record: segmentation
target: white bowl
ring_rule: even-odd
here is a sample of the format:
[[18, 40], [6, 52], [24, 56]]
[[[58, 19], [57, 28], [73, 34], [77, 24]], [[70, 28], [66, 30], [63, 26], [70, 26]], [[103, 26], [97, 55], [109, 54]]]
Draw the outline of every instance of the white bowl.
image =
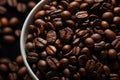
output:
[[27, 68], [30, 74], [33, 79], [34, 80], [39, 80], [32, 70], [28, 63], [26, 58], [25, 45], [28, 32], [28, 27], [32, 22], [34, 18], [35, 13], [42, 8], [43, 5], [48, 3], [52, 0], [41, 0], [31, 11], [28, 15], [23, 25], [23, 26], [20, 39], [20, 44], [21, 54], [23, 58], [23, 60], [25, 64], [25, 65]]

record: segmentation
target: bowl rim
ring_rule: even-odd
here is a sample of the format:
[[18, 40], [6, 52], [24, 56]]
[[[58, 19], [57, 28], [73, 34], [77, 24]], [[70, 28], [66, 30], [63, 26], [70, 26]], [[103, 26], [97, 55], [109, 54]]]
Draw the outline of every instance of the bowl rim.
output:
[[39, 80], [32, 70], [28, 63], [26, 57], [25, 46], [26, 38], [25, 40], [27, 33], [27, 26], [31, 23], [29, 22], [33, 22], [32, 21], [31, 17], [32, 19], [34, 15], [39, 9], [40, 11], [40, 6], [42, 8], [43, 5], [51, 1], [49, 0], [43, 0], [39, 1], [36, 5], [30, 12], [26, 18], [22, 28], [20, 39], [20, 49], [23, 60], [24, 63], [29, 73], [34, 80]]

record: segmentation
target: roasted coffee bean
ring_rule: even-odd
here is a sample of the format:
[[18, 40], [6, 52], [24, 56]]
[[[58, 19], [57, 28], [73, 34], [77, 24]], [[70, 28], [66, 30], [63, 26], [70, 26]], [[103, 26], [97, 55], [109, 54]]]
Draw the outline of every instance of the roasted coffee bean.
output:
[[109, 28], [109, 25], [107, 21], [101, 21], [101, 26], [104, 30], [105, 29]]
[[72, 54], [75, 55], [79, 55], [80, 54], [80, 50], [81, 50], [79, 46], [75, 46], [72, 50]]
[[110, 41], [115, 39], [116, 35], [112, 30], [108, 29], [107, 28], [104, 32], [106, 37], [110, 40]]
[[86, 62], [88, 59], [89, 58], [85, 55], [80, 55], [78, 58], [79, 65], [81, 66], [85, 66]]
[[79, 5], [81, 5], [76, 1], [71, 2], [68, 6], [68, 10], [70, 10], [73, 14], [74, 12], [75, 11], [79, 9]]
[[69, 77], [71, 73], [69, 69], [67, 68], [63, 70], [63, 74], [67, 77]]
[[2, 71], [2, 74], [6, 74], [8, 72], [8, 68], [6, 64], [0, 64], [0, 74]]
[[51, 78], [49, 79], [51, 80], [60, 80], [59, 77], [53, 77]]
[[63, 58], [59, 61], [60, 63], [61, 68], [62, 67], [66, 67], [68, 65], [69, 61], [67, 58]]
[[47, 51], [48, 55], [55, 55], [55, 54], [57, 51], [56, 47], [51, 45], [48, 45], [46, 48], [46, 53]]
[[93, 60], [88, 60], [85, 67], [88, 72], [92, 72], [95, 68], [95, 61]]
[[113, 22], [117, 25], [119, 25], [120, 23], [120, 17], [119, 16], [115, 16], [113, 19]]
[[8, 11], [7, 10], [5, 7], [1, 6], [0, 7], [0, 14], [4, 14]]
[[112, 20], [114, 15], [113, 14], [112, 12], [105, 12], [104, 14], [103, 12], [102, 18], [103, 20], [110, 21]]
[[39, 69], [42, 70], [42, 69], [46, 69], [47, 68], [47, 64], [45, 60], [39, 60], [37, 64]]
[[0, 60], [0, 64], [6, 64], [6, 65], [10, 63], [11, 62], [9, 58], [3, 57], [1, 57]]
[[33, 51], [34, 51], [35, 45], [34, 43], [30, 42], [29, 42], [25, 45], [26, 51], [30, 52]]
[[56, 58], [51, 58], [53, 57], [48, 56], [46, 60], [48, 65], [49, 65], [50, 68], [55, 70], [59, 67], [60, 63], [59, 62]]
[[115, 7], [114, 10], [114, 14], [118, 16], [120, 15], [120, 7]]
[[43, 10], [38, 11], [35, 15], [36, 20], [38, 18], [43, 18], [45, 15], [45, 11]]
[[111, 73], [110, 76], [110, 80], [119, 80], [119, 75], [114, 73]]
[[83, 47], [80, 52], [80, 54], [84, 54], [88, 56], [89, 56], [91, 52], [89, 48], [87, 47]]
[[46, 38], [47, 42], [50, 43], [54, 43], [57, 37], [56, 32], [52, 30], [48, 32]]
[[26, 55], [29, 55], [27, 57], [27, 61], [33, 63], [37, 61], [39, 56], [38, 55], [38, 54], [34, 52], [30, 52]]
[[109, 49], [108, 54], [109, 58], [111, 59], [115, 59], [117, 57], [117, 53], [115, 49]]
[[85, 41], [86, 46], [89, 47], [93, 47], [94, 45], [94, 40], [91, 38], [86, 38]]
[[119, 49], [120, 47], [120, 39], [118, 38], [114, 40], [113, 40], [112, 44], [111, 42], [112, 46], [116, 49]]
[[89, 16], [88, 15], [87, 11], [81, 11], [76, 13], [76, 17], [79, 19], [85, 19]]
[[6, 35], [8, 34], [8, 35], [13, 33], [13, 32], [12, 28], [8, 27], [7, 27], [3, 28], [3, 29], [2, 33]]
[[18, 55], [15, 60], [18, 65], [22, 65], [23, 63], [23, 59], [21, 55]]
[[29, 1], [27, 5], [28, 7], [28, 8], [32, 9], [36, 4], [37, 3], [33, 1]]
[[72, 29], [67, 27], [68, 28], [65, 28], [59, 31], [60, 37], [64, 42], [69, 41], [72, 37], [73, 33]]
[[80, 73], [82, 77], [86, 76], [86, 69], [84, 68], [79, 68], [79, 73]]
[[0, 20], [1, 24], [1, 26], [7, 26], [9, 23], [8, 19], [6, 17], [2, 17]]
[[19, 22], [18, 18], [16, 17], [12, 17], [9, 21], [9, 25], [12, 26], [17, 26]]
[[25, 74], [25, 77], [24, 75], [23, 80], [32, 80], [31, 76], [29, 74]]
[[94, 45], [94, 49], [98, 51], [99, 50], [101, 50], [105, 48], [105, 43], [106, 42], [102, 41], [98, 43], [95, 43]]
[[99, 34], [96, 33], [92, 35], [91, 38], [96, 42], [100, 42], [102, 40], [102, 36]]
[[8, 43], [6, 44], [11, 44], [15, 42], [15, 37], [12, 35], [6, 35], [4, 36], [3, 37], [3, 42]]
[[43, 48], [47, 45], [47, 41], [42, 38], [38, 37], [34, 39], [35, 46], [39, 48]]
[[44, 26], [46, 24], [45, 21], [44, 21], [41, 19], [36, 19], [34, 23], [35, 23], [35, 25], [39, 27], [43, 25]]
[[106, 75], [109, 75], [110, 73], [110, 68], [106, 65], [104, 65], [103, 68]]
[[22, 3], [18, 3], [17, 6], [17, 8], [18, 12], [23, 13], [26, 11], [26, 4]]
[[71, 45], [64, 45], [62, 49], [64, 53], [65, 52], [66, 53], [70, 51], [71, 49]]
[[21, 32], [21, 30], [20, 29], [16, 29], [14, 33], [17, 38], [20, 38]]
[[8, 78], [9, 76], [9, 80], [17, 80], [17, 74], [15, 73], [9, 73]]
[[53, 25], [54, 25], [56, 30], [62, 29], [63, 26], [63, 22], [60, 20], [53, 20]]
[[8, 65], [8, 66], [10, 70], [10, 71], [15, 72], [17, 72], [19, 67], [18, 68], [18, 64], [15, 62], [10, 62]]
[[16, 7], [17, 5], [17, 0], [7, 0], [9, 6], [12, 7]]
[[80, 10], [87, 10], [88, 9], [88, 5], [90, 4], [86, 3], [81, 3], [80, 8]]
[[71, 15], [71, 13], [70, 12], [66, 10], [66, 11], [61, 12], [61, 17], [64, 19], [70, 19]]
[[27, 68], [25, 66], [21, 66], [23, 67], [19, 68], [18, 73], [17, 71], [18, 76], [22, 77], [23, 76], [27, 73]]

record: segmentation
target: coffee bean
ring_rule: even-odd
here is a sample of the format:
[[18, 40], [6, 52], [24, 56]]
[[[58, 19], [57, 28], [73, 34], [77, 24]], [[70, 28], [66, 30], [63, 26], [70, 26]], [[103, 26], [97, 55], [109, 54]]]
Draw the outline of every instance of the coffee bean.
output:
[[7, 0], [9, 6], [12, 7], [16, 7], [17, 5], [17, 0]]
[[61, 14], [61, 17], [64, 19], [69, 19], [71, 17], [71, 13], [70, 12], [66, 10], [67, 11], [63, 11]]
[[81, 5], [76, 1], [74, 1], [70, 3], [68, 7], [68, 11], [69, 9], [73, 14], [74, 12], [75, 11], [79, 9], [79, 5]]
[[45, 11], [43, 10], [38, 11], [35, 15], [36, 20], [38, 18], [43, 18], [45, 15]]
[[59, 31], [60, 37], [64, 42], [69, 41], [72, 37], [73, 33], [72, 29], [67, 27], [68, 28], [65, 28]]
[[19, 67], [18, 68], [18, 64], [16, 62], [12, 62], [8, 64], [8, 66], [10, 70], [10, 71], [15, 72], [17, 72]]
[[0, 64], [0, 73], [1, 71], [3, 75], [4, 74], [8, 72], [8, 68], [7, 65], [3, 64]]
[[84, 68], [79, 68], [79, 72], [83, 78], [86, 74], [86, 69]]
[[108, 54], [109, 58], [111, 59], [115, 59], [117, 57], [117, 53], [116, 50], [112, 49], [109, 49]]
[[61, 68], [62, 67], [66, 67], [68, 65], [69, 61], [67, 58], [63, 58], [59, 61], [60, 63]]
[[91, 38], [86, 38], [85, 43], [87, 47], [93, 47], [94, 45], [94, 40]]
[[34, 23], [35, 23], [35, 25], [39, 27], [39, 26], [43, 25], [44, 26], [46, 24], [45, 21], [44, 21], [41, 19], [36, 19]]
[[26, 11], [26, 4], [22, 3], [18, 3], [17, 6], [17, 8], [18, 12], [23, 13]]
[[34, 8], [34, 7], [36, 4], [37, 3], [33, 1], [29, 1], [27, 5], [29, 9], [30, 7], [30, 9]]
[[3, 42], [8, 43], [6, 44], [11, 44], [15, 42], [15, 37], [12, 35], [6, 35], [4, 36], [3, 37]]
[[119, 75], [114, 73], [111, 73], [110, 76], [110, 80], [119, 80]]
[[30, 52], [34, 50], [35, 46], [35, 44], [31, 42], [29, 42], [25, 45], [26, 51]]
[[48, 79], [49, 79], [58, 75], [58, 72], [56, 71], [49, 71], [47, 72], [45, 77]]
[[67, 77], [69, 77], [71, 73], [69, 69], [67, 68], [63, 70], [63, 74]]
[[106, 75], [109, 75], [110, 73], [110, 68], [106, 65], [104, 65], [103, 68]]
[[102, 38], [103, 37], [99, 34], [96, 33], [92, 35], [91, 38], [96, 42], [100, 42]]
[[98, 43], [95, 43], [94, 46], [95, 50], [98, 50], [96, 51], [101, 50], [105, 48], [105, 43], [106, 42], [102, 41]]
[[43, 48], [47, 45], [47, 41], [42, 38], [38, 37], [34, 39], [35, 45], [35, 46], [39, 48]]
[[1, 26], [7, 26], [9, 23], [7, 18], [6, 17], [2, 17], [0, 20], [1, 24]]
[[[1, 6], [0, 7], [0, 14], [4, 14], [8, 11], [7, 10], [5, 7]], [[1, 3], [0, 2], [0, 4], [1, 4]]]
[[19, 68], [18, 73], [17, 71], [18, 76], [22, 77], [23, 76], [27, 73], [27, 68], [25, 66], [21, 66], [23, 67]]
[[19, 21], [17, 17], [12, 17], [9, 21], [9, 25], [11, 26], [15, 26], [18, 25]]
[[111, 42], [112, 46], [116, 49], [119, 49], [120, 47], [120, 39], [118, 38], [114, 40], [113, 40], [112, 44]]
[[39, 60], [37, 64], [39, 69], [42, 70], [42, 69], [46, 69], [47, 68], [47, 64], [46, 61], [42, 60]]
[[85, 64], [88, 59], [89, 58], [85, 55], [80, 55], [78, 58], [79, 65], [81, 66], [85, 66]]
[[88, 60], [85, 67], [88, 72], [92, 72], [94, 70], [95, 66], [95, 61], [93, 60]]
[[113, 22], [117, 25], [119, 25], [120, 23], [120, 17], [119, 16], [115, 16], [113, 19]]
[[66, 53], [70, 51], [71, 49], [71, 45], [64, 45], [62, 49], [64, 53], [65, 51]]
[[72, 54], [75, 55], [79, 55], [80, 54], [80, 50], [81, 50], [79, 46], [75, 46], [72, 50]]
[[0, 64], [6, 64], [7, 65], [11, 62], [9, 58], [3, 57], [1, 57], [0, 60]]
[[9, 73], [8, 77], [9, 75], [9, 80], [17, 80], [17, 74], [15, 73]]
[[103, 20], [110, 21], [112, 20], [114, 15], [113, 14], [112, 12], [105, 12], [104, 14], [103, 12], [102, 18]]
[[79, 19], [85, 19], [89, 16], [88, 15], [87, 11], [81, 11], [76, 13], [76, 17]]
[[26, 74], [23, 78], [23, 80], [32, 80], [32, 79], [29, 74]]
[[107, 28], [104, 32], [106, 37], [110, 40], [110, 41], [115, 39], [116, 35], [112, 30], [108, 29]]
[[114, 9], [114, 13], [117, 17], [118, 16], [120, 15], [120, 7], [115, 7]]
[[104, 30], [105, 29], [109, 28], [109, 25], [107, 21], [103, 21], [101, 22], [101, 26]]
[[47, 42], [50, 43], [54, 43], [57, 37], [56, 32], [52, 30], [48, 32], [46, 38]]
[[21, 30], [17, 29], [18, 30], [14, 30], [16, 31], [14, 32], [16, 37], [19, 38], [20, 38], [21, 32]]
[[89, 56], [91, 52], [88, 47], [83, 47], [80, 52], [80, 54], [84, 54], [88, 56]]
[[59, 62], [56, 58], [51, 58], [53, 57], [48, 56], [46, 60], [48, 65], [49, 65], [50, 68], [55, 70], [59, 67], [60, 63]]
[[88, 5], [90, 4], [86, 3], [81, 3], [80, 8], [80, 10], [87, 10], [88, 9]]
[[63, 22], [60, 20], [53, 20], [53, 25], [54, 25], [56, 30], [58, 30], [62, 28], [63, 26]]
[[37, 61], [38, 59], [38, 54], [34, 52], [30, 52], [26, 55], [29, 55], [27, 57], [27, 61], [33, 63]]
[[48, 54], [49, 55], [55, 55], [55, 54], [57, 51], [56, 47], [51, 45], [50, 44], [47, 48], [46, 46], [46, 51]]
[[18, 56], [17, 56], [15, 61], [16, 61], [18, 65], [22, 65], [23, 63], [23, 59], [21, 55], [20, 55]]
[[6, 35], [12, 34], [13, 31], [12, 28], [8, 27], [7, 27], [3, 28], [3, 29], [2, 33]]

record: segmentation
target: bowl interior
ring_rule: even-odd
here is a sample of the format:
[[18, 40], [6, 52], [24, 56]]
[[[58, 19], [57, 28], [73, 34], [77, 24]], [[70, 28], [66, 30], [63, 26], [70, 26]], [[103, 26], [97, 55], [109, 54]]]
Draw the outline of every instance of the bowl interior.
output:
[[28, 63], [26, 58], [25, 45], [28, 32], [29, 28], [28, 30], [28, 27], [32, 22], [34, 18], [34, 14], [39, 10], [41, 9], [43, 5], [48, 3], [52, 0], [41, 0], [31, 11], [28, 15], [23, 25], [23, 26], [20, 39], [20, 44], [21, 54], [23, 58], [25, 65], [27, 68], [31, 76], [34, 80], [39, 80], [33, 72]]

